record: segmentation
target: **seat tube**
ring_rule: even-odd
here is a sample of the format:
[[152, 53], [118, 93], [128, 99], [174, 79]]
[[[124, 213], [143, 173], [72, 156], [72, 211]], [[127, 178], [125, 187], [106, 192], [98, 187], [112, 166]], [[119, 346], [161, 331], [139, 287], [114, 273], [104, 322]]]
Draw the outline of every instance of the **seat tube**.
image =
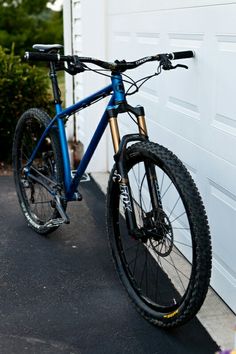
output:
[[50, 68], [49, 75], [52, 85], [54, 100], [55, 108], [57, 116], [57, 120], [61, 150], [63, 159], [64, 179], [64, 186], [67, 194], [71, 181], [71, 176], [70, 163], [68, 149], [65, 129], [64, 122], [62, 118], [60, 118], [60, 114], [62, 111], [61, 103], [62, 103], [60, 96], [60, 92], [58, 84], [56, 69], [55, 64], [54, 62], [50, 62]]
[[[66, 193], [67, 193], [70, 187], [71, 181], [71, 176], [70, 161], [69, 157], [67, 141], [65, 128], [63, 119], [59, 117], [57, 119], [59, 134], [61, 149], [63, 159], [64, 177], [64, 181]], [[56, 113], [59, 114], [62, 110], [61, 105], [62, 104], [58, 103], [55, 105], [56, 109]]]

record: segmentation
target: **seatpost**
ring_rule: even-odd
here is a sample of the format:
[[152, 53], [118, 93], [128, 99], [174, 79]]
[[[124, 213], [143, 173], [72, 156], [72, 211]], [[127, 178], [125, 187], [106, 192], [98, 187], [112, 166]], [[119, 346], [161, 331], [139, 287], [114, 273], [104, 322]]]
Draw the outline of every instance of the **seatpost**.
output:
[[54, 62], [50, 62], [50, 70], [49, 75], [52, 85], [54, 99], [54, 103], [57, 104], [62, 104], [61, 97], [60, 89], [59, 89], [57, 77], [55, 64]]

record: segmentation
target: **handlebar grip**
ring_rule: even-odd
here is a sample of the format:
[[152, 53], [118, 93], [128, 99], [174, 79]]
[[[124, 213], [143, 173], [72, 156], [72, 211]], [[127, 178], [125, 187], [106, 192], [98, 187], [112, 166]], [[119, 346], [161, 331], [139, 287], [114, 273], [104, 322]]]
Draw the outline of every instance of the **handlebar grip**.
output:
[[181, 59], [191, 58], [195, 56], [195, 55], [194, 51], [182, 51], [178, 52], [175, 52], [171, 53], [172, 57], [173, 58], [169, 58], [172, 60]]
[[59, 53], [52, 54], [36, 52], [25, 52], [24, 59], [26, 60], [39, 61], [56, 62], [60, 61], [61, 57]]

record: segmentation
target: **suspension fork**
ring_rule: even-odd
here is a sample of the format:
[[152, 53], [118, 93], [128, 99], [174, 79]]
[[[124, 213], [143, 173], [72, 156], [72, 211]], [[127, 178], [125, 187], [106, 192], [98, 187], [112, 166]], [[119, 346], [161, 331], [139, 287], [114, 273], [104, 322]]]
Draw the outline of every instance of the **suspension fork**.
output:
[[127, 169], [126, 150], [127, 144], [131, 142], [146, 141], [147, 137], [142, 136], [138, 134], [130, 134], [124, 136], [121, 140], [118, 151], [114, 157], [116, 164], [117, 171], [114, 177], [115, 181], [118, 182], [119, 186], [120, 194], [123, 205], [123, 208], [127, 225], [129, 233], [132, 237], [138, 238], [143, 236], [137, 225], [135, 214], [135, 208], [132, 196], [129, 180]]
[[[125, 107], [119, 107], [108, 110], [109, 121], [114, 150], [115, 152], [114, 158], [116, 163], [117, 170], [114, 177], [115, 181], [119, 183], [119, 187], [128, 230], [130, 235], [136, 238], [143, 237], [142, 231], [138, 228], [135, 215], [135, 211], [127, 172], [126, 149], [128, 143], [136, 141], [147, 141], [148, 139], [147, 130], [145, 120], [144, 111], [142, 107], [137, 107], [135, 108], [125, 104]], [[117, 116], [120, 111], [130, 111], [136, 115], [139, 130], [139, 134], [131, 134], [123, 136], [122, 140], [120, 142], [119, 127], [118, 129]], [[152, 205], [156, 210], [160, 205], [160, 200], [158, 192], [158, 186], [155, 167], [145, 162], [145, 168]]]
[[[155, 169], [155, 165], [148, 163], [145, 161], [144, 163], [147, 180], [149, 191], [149, 193], [153, 209], [153, 210], [162, 209], [161, 197], [160, 192], [159, 186]], [[145, 120], [145, 116], [140, 115], [137, 118], [139, 130], [140, 135], [148, 136], [146, 124]]]

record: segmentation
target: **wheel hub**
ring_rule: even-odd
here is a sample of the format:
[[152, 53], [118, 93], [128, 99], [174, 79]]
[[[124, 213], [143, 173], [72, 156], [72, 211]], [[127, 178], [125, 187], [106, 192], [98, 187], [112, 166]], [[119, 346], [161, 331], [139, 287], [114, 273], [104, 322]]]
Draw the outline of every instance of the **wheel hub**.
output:
[[160, 256], [165, 257], [169, 255], [173, 247], [173, 232], [172, 228], [171, 223], [165, 212], [162, 210], [157, 210], [146, 213], [143, 219], [143, 226], [142, 230], [144, 235], [143, 241], [147, 242], [149, 241], [154, 251]]

